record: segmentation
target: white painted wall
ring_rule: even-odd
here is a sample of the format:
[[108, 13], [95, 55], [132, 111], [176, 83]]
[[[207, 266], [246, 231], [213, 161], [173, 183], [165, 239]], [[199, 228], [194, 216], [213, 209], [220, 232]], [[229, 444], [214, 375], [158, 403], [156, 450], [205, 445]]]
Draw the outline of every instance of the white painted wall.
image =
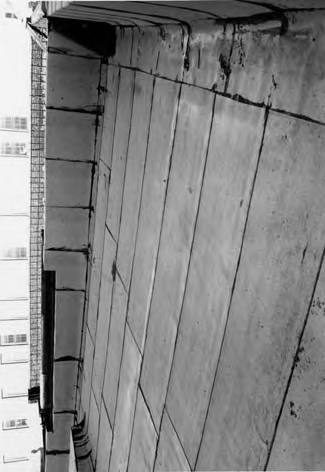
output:
[[23, 317], [28, 318], [29, 301], [27, 297], [25, 299], [9, 300], [0, 300], [0, 320], [16, 319]]
[[16, 217], [10, 216], [4, 216], [0, 218], [0, 258], [6, 257], [4, 250], [8, 248], [21, 247], [26, 247], [28, 252], [29, 238], [29, 218], [26, 216]]
[[[37, 404], [29, 404], [27, 396], [29, 384], [29, 348], [29, 262], [27, 257], [19, 260], [3, 260], [6, 254], [11, 248], [26, 247], [28, 258], [29, 243], [29, 190], [30, 170], [29, 147], [29, 131], [18, 132], [0, 129], [0, 146], [2, 142], [26, 143], [26, 156], [0, 156], [0, 336], [8, 334], [27, 334], [27, 343], [18, 345], [0, 345], [0, 471], [9, 472], [36, 472], [40, 470], [40, 449], [42, 445], [42, 434]], [[0, 14], [0, 62], [1, 66], [0, 89], [0, 117], [9, 116], [27, 117], [28, 129], [30, 112], [30, 38], [21, 21], [5, 18]], [[24, 428], [8, 430], [3, 429], [3, 421], [15, 419], [26, 419], [28, 427]], [[13, 458], [27, 459], [10, 462]], [[16, 397], [8, 397], [8, 394], [16, 394]], [[0, 8], [4, 7], [4, 1]]]

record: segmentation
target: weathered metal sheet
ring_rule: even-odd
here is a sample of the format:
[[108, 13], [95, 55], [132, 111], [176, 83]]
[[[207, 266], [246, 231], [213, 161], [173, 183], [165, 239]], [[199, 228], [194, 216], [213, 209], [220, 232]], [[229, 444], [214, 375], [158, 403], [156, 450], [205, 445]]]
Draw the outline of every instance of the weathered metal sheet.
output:
[[120, 16], [122, 24], [129, 25], [127, 19], [131, 20], [134, 26], [141, 25], [145, 20], [149, 23], [157, 25], [175, 23], [187, 25], [187, 24], [201, 19], [210, 18], [218, 19], [221, 18], [242, 17], [269, 12], [272, 12], [263, 5], [251, 3], [245, 4], [232, 0], [212, 2], [202, 1], [187, 2], [185, 7], [183, 2], [162, 2], [157, 4], [150, 2], [144, 2], [140, 5], [136, 2], [118, 2], [114, 1], [102, 2], [83, 2], [76, 5], [72, 3], [50, 8], [51, 14], [55, 16], [69, 16], [72, 12], [80, 19], [97, 18], [97, 21], [109, 21], [109, 15], [114, 13]]
[[108, 467], [110, 452], [111, 448], [112, 434], [111, 427], [104, 404], [102, 404], [100, 414], [99, 434], [98, 439], [97, 458], [96, 463], [96, 467], [98, 471], [106, 471]]
[[130, 452], [128, 470], [133, 471], [151, 472], [153, 469], [157, 439], [157, 435], [152, 421], [141, 392], [139, 388], [137, 395], [137, 399], [136, 408], [131, 445]]
[[226, 333], [197, 465], [197, 469], [260, 469], [264, 467], [271, 440], [297, 347], [298, 340], [308, 309], [324, 244], [325, 226], [323, 215], [325, 200], [325, 169], [323, 162], [325, 133], [323, 127], [296, 119], [270, 113], [247, 226], [240, 265], [230, 310]]
[[[55, 343], [55, 358], [59, 358], [63, 356], [72, 356], [78, 358], [80, 351], [80, 343], [81, 339], [80, 335], [82, 326], [82, 322], [84, 301], [84, 292], [78, 291], [58, 291], [56, 292]], [[66, 329], [68, 325], [70, 329]]]
[[49, 17], [50, 16], [54, 14], [55, 14], [55, 12], [60, 10], [61, 9], [68, 7], [71, 2], [67, 1], [59, 1], [53, 0], [55, 1], [51, 1], [45, 2], [45, 10]]
[[65, 413], [55, 414], [54, 412], [53, 422], [54, 432], [47, 432], [46, 437], [47, 450], [60, 449], [65, 449], [70, 436], [71, 430], [71, 426], [72, 428], [74, 422], [74, 418], [73, 414], [69, 413]]
[[270, 0], [265, 0], [265, 7], [268, 3], [270, 6], [272, 5], [285, 9], [285, 8], [294, 9], [305, 9], [307, 5], [310, 9], [315, 8], [320, 8], [324, 6], [323, 1], [324, 0]]
[[168, 415], [165, 410], [162, 420], [162, 424], [158, 447], [157, 458], [154, 470], [156, 472], [183, 472], [190, 471], [191, 469], [185, 455], [176, 433]]
[[74, 160], [94, 160], [95, 131], [95, 121], [96, 117], [94, 114], [73, 112], [64, 110], [48, 109], [47, 112], [46, 144], [47, 148], [47, 157], [54, 158], [60, 158]]
[[228, 66], [229, 80], [227, 92], [232, 95], [238, 94], [240, 96], [259, 103], [267, 102], [277, 85], [274, 76], [274, 60], [278, 45], [281, 23], [280, 21], [272, 21], [255, 27], [247, 26], [235, 26], [233, 40], [232, 52]]
[[184, 60], [186, 52], [186, 47], [187, 43], [186, 36], [187, 32], [186, 28], [178, 25], [166, 25], [159, 28], [151, 27], [146, 28], [145, 33], [138, 29], [134, 29], [132, 60], [131, 65], [150, 74], [157, 74], [158, 76], [165, 77], [171, 80], [182, 80], [184, 67]]
[[130, 291], [128, 314], [128, 320], [139, 347], [143, 350], [146, 329], [153, 284], [154, 276], [165, 195], [167, 185], [169, 166], [171, 156], [178, 100], [179, 86], [175, 84], [158, 79], [156, 82], [151, 120], [146, 170], [144, 179], [138, 235], [135, 252], [133, 276]]
[[233, 38], [233, 30], [234, 26], [230, 24], [226, 25], [217, 25], [213, 22], [204, 22], [204, 24], [199, 22], [193, 25], [193, 28], [188, 38], [187, 53], [186, 60], [188, 63], [184, 73], [184, 81], [191, 84], [208, 88], [221, 92], [225, 92], [229, 78], [230, 72], [229, 62], [231, 53]]
[[108, 207], [107, 216], [107, 224], [116, 241], [118, 239], [120, 216], [124, 184], [124, 180], [129, 138], [133, 100], [134, 78], [134, 72], [126, 70], [121, 70], [119, 92], [117, 108], [115, 129], [111, 175], [111, 183]]
[[[324, 19], [321, 12], [292, 12], [274, 22], [264, 23], [255, 27], [249, 25], [236, 27], [233, 49], [229, 66], [229, 82], [228, 93], [237, 94], [249, 100], [265, 103], [269, 100], [274, 108], [309, 117], [316, 120], [325, 121], [325, 113], [322, 105], [324, 98], [324, 68], [322, 59], [324, 55], [325, 45], [323, 30]], [[282, 29], [287, 29], [286, 34], [281, 34]]]
[[[162, 3], [142, 2], [141, 6], [136, 2], [121, 2], [117, 3], [113, 1], [104, 3], [100, 2], [86, 2], [87, 5], [94, 5], [109, 8], [116, 9], [116, 11], [126, 14], [135, 21], [137, 22], [143, 18], [158, 24], [183, 23], [214, 16], [214, 14], [203, 11], [200, 8], [201, 1], [196, 3], [190, 2], [188, 7], [182, 8], [182, 2], [178, 2], [177, 6], [174, 2]], [[213, 10], [213, 3], [211, 2], [209, 11]]]
[[51, 54], [48, 56], [47, 85], [47, 106], [75, 108], [86, 112], [96, 109], [98, 96], [98, 92], [97, 88], [100, 74], [100, 60], [95, 60], [78, 57], [74, 57], [57, 54]]
[[127, 305], [127, 295], [121, 282], [117, 274], [113, 289], [113, 298], [110, 325], [108, 339], [107, 356], [103, 392], [103, 396], [110, 419], [113, 422], [116, 403], [121, 361], [123, 348], [124, 331]]
[[141, 383], [142, 387], [152, 413], [156, 428], [158, 429], [166, 394], [178, 322], [186, 280], [194, 229], [206, 158], [212, 116], [213, 94], [193, 87], [183, 86], [181, 95], [167, 196], [165, 206], [157, 265], [148, 325], [148, 335], [145, 347]]
[[57, 160], [48, 160], [46, 166], [46, 202], [47, 206], [85, 207], [88, 208], [90, 201], [91, 175], [92, 168], [91, 164], [77, 162]]
[[88, 242], [88, 209], [70, 208], [52, 208], [46, 207], [46, 219], [47, 227], [45, 243], [45, 249], [58, 248], [70, 250], [87, 248]]
[[79, 378], [79, 382], [81, 385], [81, 400], [82, 408], [84, 412], [88, 412], [89, 410], [90, 395], [91, 387], [92, 370], [93, 364], [94, 349], [94, 345], [88, 330], [86, 327], [86, 331], [84, 335], [84, 347], [82, 368], [80, 372]]
[[99, 424], [99, 411], [94, 395], [93, 390], [91, 390], [90, 397], [90, 402], [88, 420], [88, 426], [87, 430], [91, 446], [91, 456], [94, 465], [96, 463], [97, 449], [98, 432]]
[[116, 28], [116, 48], [115, 55], [109, 59], [109, 63], [118, 65], [129, 66], [131, 65], [132, 49], [132, 40], [134, 33], [134, 28], [126, 28], [120, 27], [122, 28]]
[[44, 265], [47, 270], [56, 270], [56, 289], [62, 289], [69, 288], [75, 290], [85, 290], [85, 280], [87, 260], [85, 254], [72, 252], [46, 251], [44, 261]]
[[[59, 32], [54, 29], [49, 30], [48, 46], [48, 52], [51, 54], [65, 55], [70, 57], [79, 56], [92, 60], [97, 61], [101, 59], [101, 54], [86, 46], [87, 45], [80, 44], [80, 41], [68, 38], [66, 34]], [[70, 14], [64, 14], [62, 10], [55, 16], [59, 16], [62, 18], [69, 18], [74, 19], [74, 16]], [[59, 20], [56, 18], [55, 20], [57, 25]], [[79, 33], [80, 31], [80, 27], [78, 27]], [[89, 43], [88, 41], [85, 42]]]
[[92, 200], [96, 202], [95, 213], [90, 221], [90, 229], [89, 238], [93, 246], [92, 250], [91, 267], [89, 289], [89, 297], [87, 321], [93, 337], [95, 338], [98, 309], [99, 293], [104, 241], [104, 235], [108, 206], [108, 196], [111, 177], [111, 173], [110, 168], [111, 164], [115, 131], [116, 105], [118, 94], [118, 86], [119, 78], [112, 68], [105, 70], [107, 73], [107, 80], [100, 79], [108, 88], [106, 89], [105, 110], [100, 138], [100, 148], [98, 154], [99, 168], [97, 180], [93, 175]]
[[[273, 107], [300, 114], [325, 122], [325, 113], [323, 105], [325, 98], [325, 67], [323, 59], [325, 52], [324, 19], [324, 12], [312, 12], [295, 13], [289, 16], [289, 29], [288, 34], [280, 36], [275, 66], [274, 79], [277, 84], [272, 101]], [[291, 87], [293, 82], [295, 86]]]
[[106, 352], [109, 332], [110, 314], [111, 301], [113, 280], [112, 271], [113, 262], [115, 257], [116, 249], [116, 245], [109, 234], [107, 230], [105, 230], [105, 236], [101, 275], [98, 311], [97, 328], [96, 333], [95, 348], [92, 385], [97, 403], [100, 404], [104, 378], [106, 359]]
[[107, 212], [108, 200], [108, 195], [110, 184], [110, 173], [106, 166], [100, 161], [99, 168], [97, 199], [95, 211], [94, 234], [92, 245], [89, 290], [88, 300], [87, 323], [92, 338], [95, 339], [98, 313], [99, 294], [100, 288], [100, 282], [102, 263], [104, 244], [105, 224]]
[[104, 162], [111, 169], [115, 127], [116, 113], [120, 77], [118, 68], [114, 67], [108, 67], [107, 70], [106, 91], [105, 96], [104, 111], [102, 131], [100, 146], [101, 146], [100, 153], [100, 160]]
[[292, 378], [276, 433], [275, 440], [268, 465], [268, 470], [325, 470], [325, 465], [324, 447], [325, 435], [323, 418], [325, 413], [325, 401], [323, 388], [325, 379], [324, 353], [325, 349], [325, 268], [324, 262], [317, 284], [304, 334], [299, 349]]
[[69, 448], [69, 465], [68, 472], [77, 472], [77, 468], [75, 451], [73, 437], [71, 428], [69, 428], [69, 435], [70, 441]]
[[140, 368], [141, 355], [135, 343], [128, 326], [126, 326], [124, 348], [121, 366], [119, 385], [116, 409], [116, 417], [114, 423], [114, 431], [111, 456], [110, 461], [110, 470], [115, 470], [121, 472], [126, 472], [131, 438], [132, 426], [135, 409], [137, 387]]
[[[150, 20], [139, 18], [135, 21], [132, 16], [124, 12], [120, 12], [115, 10], [107, 10], [103, 12], [99, 12], [86, 6], [82, 10], [77, 6], [71, 6], [68, 11], [63, 10], [54, 15], [57, 17], [75, 20], [98, 22], [101, 24], [102, 34], [101, 39], [105, 39], [105, 29], [103, 23], [116, 28], [125, 28], [132, 29], [129, 27], [140, 26], [147, 26], [153, 24]], [[105, 44], [104, 47], [98, 39], [99, 46], [98, 47], [97, 53], [103, 55], [106, 51]], [[111, 49], [108, 45], [108, 53]]]
[[68, 361], [66, 362], [55, 362], [53, 370], [54, 380], [53, 405], [53, 410], [70, 410], [74, 409], [76, 386], [78, 364], [73, 361]]
[[48, 455], [46, 461], [46, 472], [61, 472], [64, 470], [69, 470], [69, 454], [63, 454], [59, 455]]
[[117, 255], [117, 266], [120, 274], [127, 289], [129, 288], [139, 220], [139, 211], [142, 193], [143, 178], [146, 165], [149, 128], [151, 113], [153, 86], [153, 78], [144, 74], [136, 73], [135, 80], [134, 100], [128, 151], [125, 175], [125, 180], [123, 196], [123, 204], [121, 216], [120, 230]]
[[264, 110], [256, 108], [247, 109], [248, 106], [217, 96], [206, 169], [187, 283], [167, 401], [167, 407], [180, 437], [187, 455], [193, 468], [200, 441], [226, 321], [229, 302], [241, 247], [248, 206], [258, 159], [264, 124]]

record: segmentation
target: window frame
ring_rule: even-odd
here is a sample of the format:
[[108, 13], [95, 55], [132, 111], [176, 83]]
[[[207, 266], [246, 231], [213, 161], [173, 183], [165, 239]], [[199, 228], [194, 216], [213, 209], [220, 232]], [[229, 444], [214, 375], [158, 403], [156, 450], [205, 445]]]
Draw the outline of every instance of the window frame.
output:
[[6, 361], [3, 357], [3, 353], [1, 353], [0, 356], [0, 364], [3, 365], [17, 364], [28, 363], [29, 361], [29, 359], [27, 355], [26, 358], [18, 358], [14, 360], [12, 360]]
[[[2, 423], [2, 430], [4, 430], [23, 429], [29, 428], [29, 426], [27, 422], [27, 418], [17, 418], [15, 419], [11, 419], [3, 420]], [[8, 423], [11, 423], [14, 422], [14, 425], [8, 425]], [[19, 423], [17, 422], [26, 422], [24, 423]]]
[[[27, 333], [16, 333], [14, 334], [4, 334], [0, 335], [0, 345], [3, 346], [25, 345], [29, 344], [28, 343], [28, 340]], [[19, 336], [24, 336], [26, 340], [22, 341], [17, 341], [18, 337]], [[12, 342], [9, 341], [9, 339], [12, 335], [14, 337], [17, 339]], [[7, 340], [6, 342], [4, 338], [8, 338], [8, 342]]]
[[[27, 152], [27, 144], [28, 143], [19, 141], [20, 142], [12, 141], [5, 141], [0, 144], [0, 156], [9, 157], [28, 157]], [[20, 150], [24, 150], [24, 152], [20, 152]]]
[[2, 130], [11, 131], [18, 132], [16, 131], [23, 132], [27, 132], [28, 130], [28, 124], [27, 117], [23, 116], [1, 116], [0, 119], [0, 129]]
[[0, 253], [0, 260], [24, 260], [28, 259], [28, 254], [27, 247], [25, 246], [19, 246], [15, 247], [8, 247], [3, 249]]
[[29, 458], [26, 456], [11, 456], [4, 454], [3, 457], [3, 463], [6, 464], [18, 462], [24, 462], [29, 461]]
[[23, 320], [27, 320], [29, 319], [27, 314], [15, 314], [11, 316], [9, 315], [0, 315], [0, 323], [3, 321], [12, 321]]
[[7, 394], [5, 393], [3, 388], [1, 388], [1, 398], [3, 399], [18, 398], [22, 397], [26, 397], [28, 396], [28, 392], [26, 391], [24, 392], [8, 393]]

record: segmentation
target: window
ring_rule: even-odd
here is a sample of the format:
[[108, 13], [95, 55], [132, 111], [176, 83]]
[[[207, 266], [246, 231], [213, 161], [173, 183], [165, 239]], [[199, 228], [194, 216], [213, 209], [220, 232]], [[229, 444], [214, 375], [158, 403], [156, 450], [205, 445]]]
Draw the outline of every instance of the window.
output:
[[17, 18], [17, 16], [15, 14], [7, 12], [6, 14], [5, 12], [5, 18]]
[[27, 391], [20, 391], [8, 388], [9, 387], [6, 387], [1, 389], [1, 396], [3, 399], [8, 398], [12, 398], [25, 397], [29, 394], [28, 393]]
[[16, 456], [4, 455], [3, 458], [3, 463], [7, 463], [18, 462], [28, 461], [30, 459], [26, 456]]
[[26, 258], [27, 256], [27, 248], [25, 247], [11, 247], [13, 248], [8, 248], [3, 250], [2, 252], [2, 256], [3, 258], [14, 259], [19, 259]]
[[13, 345], [20, 344], [26, 344], [27, 342], [27, 335], [25, 334], [10, 334], [8, 335], [1, 335], [1, 345], [8, 345], [15, 344]]
[[21, 298], [19, 299], [0, 300], [0, 320], [20, 319], [24, 319], [28, 318], [29, 304], [27, 299], [23, 299]]
[[27, 117], [6, 116], [0, 118], [0, 128], [4, 129], [13, 130], [23, 130], [21, 131], [27, 130]]
[[5, 314], [0, 313], [0, 321], [17, 320], [24, 320], [28, 319], [28, 315], [26, 314], [21, 313], [19, 314], [13, 314], [9, 312], [10, 313], [3, 313]]
[[29, 360], [27, 355], [19, 354], [15, 352], [8, 351], [1, 354], [1, 364], [3, 365], [8, 364], [27, 363], [28, 363]]
[[2, 142], [1, 145], [0, 154], [3, 155], [16, 155], [18, 156], [23, 155], [27, 155], [27, 152], [26, 143], [16, 142]]
[[19, 419], [11, 419], [3, 421], [2, 426], [3, 430], [16, 429], [24, 428], [28, 428], [27, 419], [23, 418]]

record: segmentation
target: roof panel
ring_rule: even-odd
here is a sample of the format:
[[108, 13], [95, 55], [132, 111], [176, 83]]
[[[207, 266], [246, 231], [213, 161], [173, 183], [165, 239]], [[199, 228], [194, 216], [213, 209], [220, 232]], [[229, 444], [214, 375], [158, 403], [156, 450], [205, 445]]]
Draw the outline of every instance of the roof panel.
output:
[[[206, 19], [231, 18], [245, 17], [253, 15], [266, 13], [272, 10], [264, 6], [251, 3], [247, 3], [235, 0], [216, 0], [212, 1], [170, 1], [166, 2], [134, 1], [108, 1], [100, 2], [96, 1], [78, 2], [62, 2], [58, 1], [50, 2], [45, 2], [48, 16], [68, 17], [88, 20], [93, 21], [99, 21], [123, 24], [129, 24], [133, 21], [136, 25], [143, 24], [159, 24], [189, 22]], [[117, 19], [119, 15], [122, 19]], [[126, 19], [130, 19], [129, 23]]]

